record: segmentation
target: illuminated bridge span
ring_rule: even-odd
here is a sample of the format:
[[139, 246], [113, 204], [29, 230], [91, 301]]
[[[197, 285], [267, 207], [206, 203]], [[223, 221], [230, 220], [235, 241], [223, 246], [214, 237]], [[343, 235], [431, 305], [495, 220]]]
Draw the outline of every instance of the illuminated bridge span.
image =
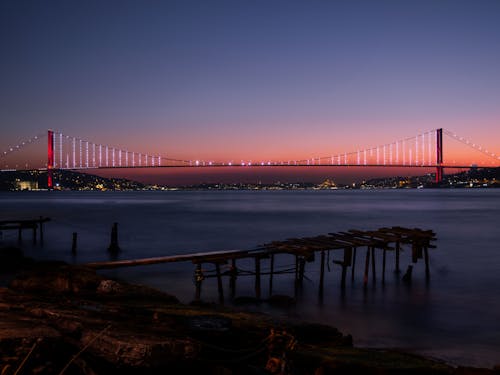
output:
[[426, 132], [407, 138], [374, 147], [359, 149], [355, 151], [308, 159], [294, 160], [227, 161], [207, 160], [182, 160], [144, 152], [139, 152], [107, 145], [100, 144], [51, 130], [44, 134], [38, 135], [4, 151], [0, 158], [21, 150], [26, 146], [47, 137], [47, 164], [42, 168], [48, 171], [48, 187], [52, 189], [52, 173], [54, 169], [78, 170], [93, 169], [126, 168], [191, 167], [201, 168], [206, 167], [246, 167], [259, 166], [272, 167], [277, 166], [308, 167], [414, 167], [435, 168], [436, 183], [442, 181], [444, 168], [470, 168], [472, 164], [466, 165], [448, 165], [444, 163], [443, 154], [443, 136], [447, 136], [456, 141], [460, 142], [485, 155], [492, 161], [488, 167], [496, 167], [500, 165], [500, 156], [464, 138], [444, 129], [440, 128]]

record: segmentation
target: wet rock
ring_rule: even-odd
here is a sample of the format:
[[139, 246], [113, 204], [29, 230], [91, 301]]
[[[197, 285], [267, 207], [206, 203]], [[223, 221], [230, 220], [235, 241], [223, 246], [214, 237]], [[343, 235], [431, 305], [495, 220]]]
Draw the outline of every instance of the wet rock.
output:
[[168, 365], [170, 362], [191, 360], [196, 357], [199, 350], [198, 345], [193, 341], [187, 338], [165, 337], [156, 337], [136, 335], [135, 336], [121, 335], [117, 331], [109, 330], [105, 332], [101, 331], [86, 331], [82, 338], [82, 344], [89, 347], [89, 351], [95, 355], [118, 367], [136, 367], [151, 368]]
[[31, 267], [13, 280], [11, 282], [9, 286], [12, 289], [27, 292], [43, 294], [80, 293], [93, 293], [99, 284], [102, 278], [95, 273], [95, 271], [81, 267], [71, 266], [65, 264], [61, 262], [43, 262]]
[[221, 332], [228, 331], [232, 328], [232, 323], [231, 319], [222, 316], [214, 315], [198, 315], [200, 316], [191, 317], [187, 318], [187, 323], [190, 330], [199, 331], [214, 331]]
[[123, 288], [122, 288], [121, 284], [113, 280], [102, 280], [99, 284], [96, 291], [101, 294], [115, 294], [123, 292]]

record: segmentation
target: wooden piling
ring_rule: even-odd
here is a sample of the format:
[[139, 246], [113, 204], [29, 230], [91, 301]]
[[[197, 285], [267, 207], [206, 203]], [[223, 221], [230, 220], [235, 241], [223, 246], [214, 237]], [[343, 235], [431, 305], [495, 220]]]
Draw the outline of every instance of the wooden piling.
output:
[[352, 260], [352, 247], [345, 247], [344, 249], [344, 253], [343, 260], [337, 263], [341, 265], [342, 269], [341, 278], [341, 289], [345, 289], [346, 284], [347, 266], [351, 266]]
[[36, 245], [37, 243], [37, 225], [35, 224], [34, 223], [32, 228], [33, 230], [33, 245]]
[[353, 249], [353, 257], [351, 273], [351, 281], [354, 281], [355, 269], [356, 257], [357, 249], [355, 246]]
[[196, 301], [200, 301], [201, 297], [201, 289], [203, 277], [201, 263], [197, 263], [196, 265], [195, 274], [195, 284], [196, 288], [195, 295], [195, 299]]
[[77, 250], [77, 232], [73, 232], [72, 235], [72, 250], [71, 250], [73, 254], [76, 254]]
[[118, 244], [118, 223], [115, 222], [113, 225], [111, 232], [111, 240], [108, 249], [111, 252], [117, 252], [121, 249], [120, 248]]
[[236, 282], [237, 274], [236, 261], [233, 257], [231, 260], [230, 279], [229, 283], [230, 293], [230, 299], [234, 299], [236, 291]]
[[424, 249], [425, 263], [425, 268], [426, 278], [429, 279], [430, 275], [429, 262], [428, 247], [426, 246], [425, 245], [423, 251]]
[[220, 263], [216, 262], [218, 263], [215, 263], [217, 280], [218, 288], [219, 302], [222, 306], [224, 303], [224, 297], [222, 281], [221, 273], [220, 268]]
[[258, 257], [255, 257], [255, 295], [257, 299], [260, 299], [261, 297], [261, 276], [260, 261], [260, 257], [256, 256]]
[[375, 248], [373, 245], [371, 248], [371, 258], [372, 266], [372, 279], [375, 286], [376, 278], [376, 271], [375, 254]]
[[387, 251], [384, 247], [383, 252], [383, 256], [382, 273], [382, 282], [384, 285], [385, 281], [385, 277], [386, 263], [386, 251]]
[[22, 241], [22, 230], [21, 226], [19, 226], [18, 233], [18, 242], [21, 243]]
[[303, 256], [299, 258], [299, 284], [302, 289], [305, 270], [305, 259]]
[[396, 243], [396, 247], [395, 268], [395, 273], [399, 274], [400, 272], [400, 243], [398, 240]]
[[43, 217], [41, 216], [40, 215], [39, 220], [40, 232], [39, 230], [40, 242], [43, 247], [44, 242], [44, 238], [43, 225]]
[[365, 287], [367, 286], [368, 280], [369, 269], [370, 259], [370, 247], [367, 248], [367, 249], [365, 261], [365, 266], [363, 282]]
[[297, 255], [295, 255], [295, 284], [298, 284], [299, 276], [299, 256]]
[[323, 298], [324, 284], [324, 277], [325, 257], [325, 251], [321, 251], [320, 271], [319, 290], [319, 295], [321, 299]]
[[269, 296], [272, 296], [273, 289], [273, 285], [274, 267], [274, 254], [271, 254], [270, 257], [270, 269], [269, 288]]

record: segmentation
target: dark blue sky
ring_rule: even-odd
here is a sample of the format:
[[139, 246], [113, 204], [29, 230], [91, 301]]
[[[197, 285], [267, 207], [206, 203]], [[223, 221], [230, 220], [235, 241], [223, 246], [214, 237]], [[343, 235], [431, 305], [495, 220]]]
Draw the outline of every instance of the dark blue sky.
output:
[[443, 126], [500, 152], [500, 0], [457, 1], [234, 1], [2, 1], [0, 5], [0, 104], [1, 148], [50, 128], [93, 141], [184, 158], [306, 157], [348, 151], [392, 141]]

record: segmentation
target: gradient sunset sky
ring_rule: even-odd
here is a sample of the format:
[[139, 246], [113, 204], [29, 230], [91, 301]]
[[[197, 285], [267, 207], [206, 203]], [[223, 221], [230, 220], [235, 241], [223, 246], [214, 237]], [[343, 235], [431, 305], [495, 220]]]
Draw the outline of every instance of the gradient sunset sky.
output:
[[[34, 1], [2, 0], [0, 4], [0, 151], [49, 128], [94, 142], [177, 158], [208, 160], [304, 159], [352, 151], [391, 142], [443, 127], [500, 154], [500, 0], [338, 1], [281, 1], [275, 0], [183, 1]], [[450, 146], [449, 158], [477, 161], [465, 148], [457, 148], [453, 153]], [[342, 171], [316, 172], [315, 178], [334, 177]], [[209, 180], [217, 171], [198, 176], [191, 172], [193, 180]], [[268, 171], [264, 173], [270, 179], [283, 177]]]

